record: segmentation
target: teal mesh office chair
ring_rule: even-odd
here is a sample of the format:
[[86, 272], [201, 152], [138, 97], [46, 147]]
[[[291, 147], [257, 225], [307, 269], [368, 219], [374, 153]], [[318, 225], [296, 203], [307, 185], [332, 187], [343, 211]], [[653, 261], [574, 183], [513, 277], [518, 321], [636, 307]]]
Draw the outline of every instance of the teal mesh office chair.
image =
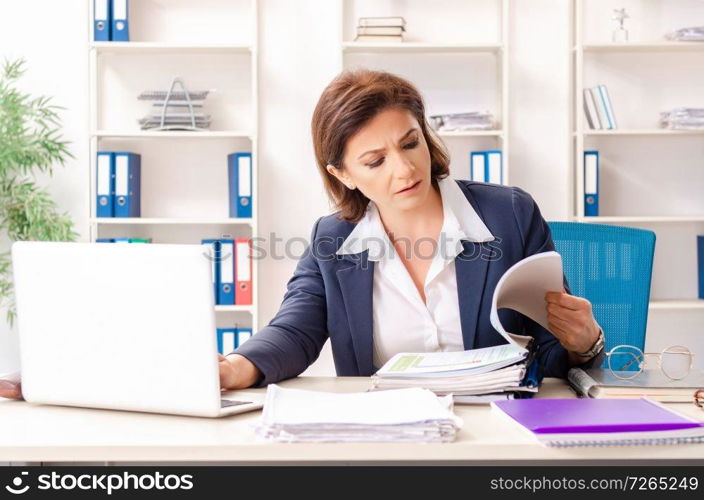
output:
[[604, 332], [607, 351], [617, 345], [632, 345], [644, 349], [655, 242], [655, 233], [648, 230], [588, 223], [560, 222], [549, 222], [556, 249], [562, 256], [564, 269], [572, 294], [586, 298], [592, 303], [594, 316]]

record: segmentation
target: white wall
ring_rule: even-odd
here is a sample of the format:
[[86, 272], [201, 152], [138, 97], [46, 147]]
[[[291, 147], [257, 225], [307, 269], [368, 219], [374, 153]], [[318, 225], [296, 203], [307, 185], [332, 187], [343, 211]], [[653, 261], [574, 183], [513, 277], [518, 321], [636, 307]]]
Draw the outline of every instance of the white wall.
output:
[[[260, 235], [276, 232], [279, 237], [309, 237], [314, 219], [330, 211], [315, 166], [309, 134], [310, 117], [319, 93], [340, 68], [338, 2], [329, 0], [261, 0], [260, 29], [260, 186], [266, 186], [266, 196], [260, 193]], [[528, 2], [513, 1], [510, 21], [512, 53], [510, 59], [511, 88], [510, 105], [512, 183], [524, 187], [537, 199], [547, 219], [565, 218], [569, 214], [567, 181], [569, 172], [568, 97], [569, 81], [568, 2], [564, 0], [532, 0]], [[75, 157], [51, 179], [50, 188], [61, 208], [71, 213], [81, 234], [88, 234], [88, 111], [87, 2], [78, 0], [58, 2], [54, 0], [5, 0], [0, 5], [0, 57], [27, 57], [29, 71], [21, 87], [34, 93], [54, 95], [57, 103], [67, 108], [62, 114], [65, 138], [73, 142], [71, 149]], [[260, 262], [260, 314], [263, 323], [274, 314], [280, 303], [286, 283], [296, 264], [294, 260]], [[4, 327], [0, 331], [0, 372], [17, 366], [15, 336]], [[310, 373], [325, 373], [331, 370], [330, 356], [327, 351]]]

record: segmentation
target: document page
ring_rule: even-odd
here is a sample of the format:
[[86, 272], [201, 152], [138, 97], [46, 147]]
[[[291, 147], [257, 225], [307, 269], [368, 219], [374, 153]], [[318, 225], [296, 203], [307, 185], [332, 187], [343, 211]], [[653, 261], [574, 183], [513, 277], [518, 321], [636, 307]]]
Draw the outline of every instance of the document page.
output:
[[561, 256], [555, 250], [530, 256], [520, 261], [507, 270], [497, 284], [493, 297], [490, 319], [493, 327], [511, 344], [521, 347], [525, 346], [529, 338], [507, 332], [501, 324], [498, 315], [498, 310], [504, 308], [515, 310], [530, 318], [547, 329], [547, 316], [545, 296], [546, 292], [550, 291], [554, 292], [563, 290], [563, 272]]

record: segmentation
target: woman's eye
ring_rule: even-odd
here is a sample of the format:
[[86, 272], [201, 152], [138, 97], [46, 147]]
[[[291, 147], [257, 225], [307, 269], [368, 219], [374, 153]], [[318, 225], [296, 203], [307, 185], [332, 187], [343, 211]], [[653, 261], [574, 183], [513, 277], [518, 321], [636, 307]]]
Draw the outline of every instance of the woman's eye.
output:
[[368, 163], [367, 166], [373, 168], [378, 167], [383, 163], [384, 159], [384, 157], [382, 157], [377, 160], [371, 163]]
[[404, 149], [414, 149], [419, 144], [419, 140], [417, 139], [415, 139], [415, 140], [409, 143], [404, 146]]

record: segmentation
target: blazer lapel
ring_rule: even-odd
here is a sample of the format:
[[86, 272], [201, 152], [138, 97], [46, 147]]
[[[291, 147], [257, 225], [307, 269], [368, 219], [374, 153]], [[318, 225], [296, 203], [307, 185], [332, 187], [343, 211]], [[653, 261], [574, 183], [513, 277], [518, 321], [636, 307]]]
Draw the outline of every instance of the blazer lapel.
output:
[[461, 325], [465, 350], [474, 349], [478, 322], [485, 288], [488, 265], [488, 260], [482, 257], [482, 251], [481, 244], [467, 241], [462, 241], [464, 250], [455, 258], [456, 276]]
[[336, 273], [339, 280], [359, 372], [361, 376], [371, 375], [373, 371], [373, 312], [372, 307], [374, 262], [367, 259], [368, 251], [358, 254], [344, 255], [342, 267]]

